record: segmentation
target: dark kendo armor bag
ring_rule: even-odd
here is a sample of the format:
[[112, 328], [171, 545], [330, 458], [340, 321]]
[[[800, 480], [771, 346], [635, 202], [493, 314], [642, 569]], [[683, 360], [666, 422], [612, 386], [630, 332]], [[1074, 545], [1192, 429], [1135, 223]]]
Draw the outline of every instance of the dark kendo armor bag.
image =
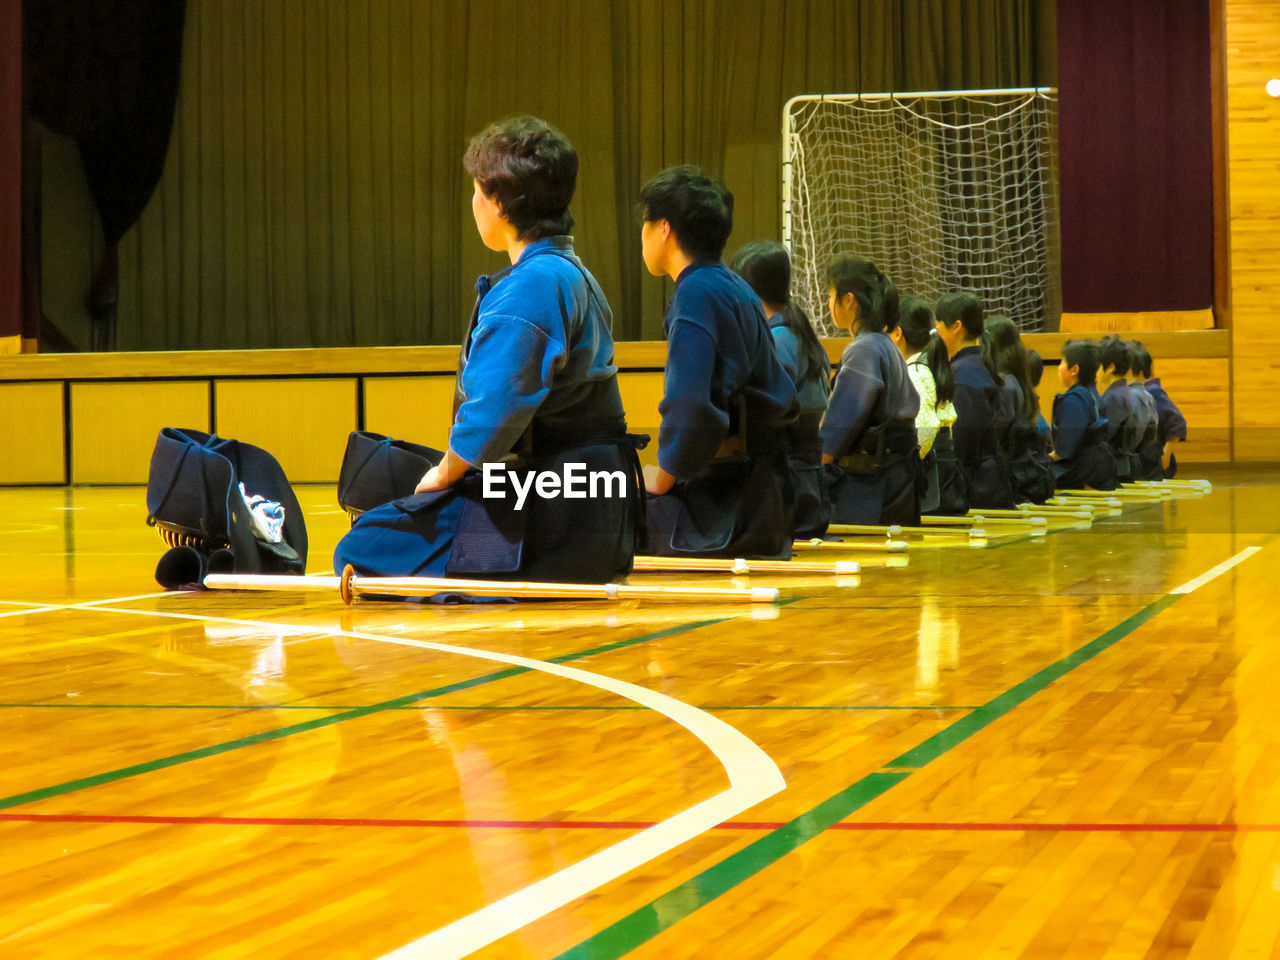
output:
[[[147, 494], [148, 524], [156, 527], [170, 548], [157, 565], [156, 580], [168, 589], [201, 584], [206, 573], [304, 574], [308, 543], [303, 513], [282, 468], [272, 455], [259, 447], [192, 429], [162, 428], [151, 458]], [[274, 517], [274, 523], [265, 522], [264, 516]]]
[[337, 495], [339, 504], [347, 513], [353, 523], [363, 513], [377, 506], [412, 495], [425, 474], [443, 460], [443, 452], [429, 447], [367, 431], [350, 432], [339, 475]]

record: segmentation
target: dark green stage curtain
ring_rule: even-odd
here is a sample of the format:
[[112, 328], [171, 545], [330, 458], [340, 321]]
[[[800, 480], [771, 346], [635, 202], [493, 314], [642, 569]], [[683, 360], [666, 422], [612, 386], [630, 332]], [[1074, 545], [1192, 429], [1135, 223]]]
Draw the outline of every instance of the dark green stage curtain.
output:
[[1054, 81], [1054, 8], [1034, 0], [550, 0], [539, 4], [498, 0], [221, 0], [189, 4], [181, 94], [168, 164], [155, 198], [121, 246], [120, 347], [168, 349], [457, 343], [472, 302], [474, 278], [505, 263], [476, 239], [461, 158], [468, 137], [493, 119], [521, 112], [541, 116], [565, 130], [580, 154], [582, 171], [573, 211], [578, 250], [609, 296], [619, 339], [659, 339], [668, 283], [647, 276], [640, 258], [637, 194], [646, 178], [669, 163], [693, 162], [726, 179], [737, 200], [736, 228], [729, 246], [780, 235], [780, 111], [793, 94], [1037, 85]]

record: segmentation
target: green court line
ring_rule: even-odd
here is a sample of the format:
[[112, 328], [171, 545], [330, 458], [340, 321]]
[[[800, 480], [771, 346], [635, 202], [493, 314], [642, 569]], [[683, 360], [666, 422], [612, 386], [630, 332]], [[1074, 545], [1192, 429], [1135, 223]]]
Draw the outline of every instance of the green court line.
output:
[[1074, 652], [1043, 669], [946, 728], [884, 766], [895, 768], [919, 768], [935, 759], [1013, 709], [1067, 673], [1110, 647], [1180, 599], [1179, 595], [1167, 595], [1150, 604]]
[[717, 864], [560, 955], [555, 960], [598, 960], [621, 957], [707, 903], [726, 892], [845, 818], [849, 813], [868, 803], [908, 777], [909, 773], [876, 772], [868, 775], [810, 810], [731, 855]]
[[[0, 703], [0, 709], [28, 708], [33, 709], [127, 709], [150, 710], [261, 710], [346, 711], [361, 709], [361, 705], [251, 704], [146, 704], [72, 703]], [[977, 706], [963, 705], [695, 705], [696, 709], [707, 711], [933, 711], [956, 711], [977, 710]], [[411, 704], [385, 708], [389, 710], [513, 711], [539, 710], [554, 711], [641, 711], [651, 709], [639, 704], [621, 705], [432, 705], [428, 707]]]
[[559, 955], [555, 960], [616, 960], [772, 864], [909, 777], [915, 770], [940, 756], [1078, 666], [1101, 653], [1182, 598], [1166, 594], [1073, 653], [1053, 663], [889, 763], [884, 770], [868, 775], [800, 816], [712, 866]]
[[[513, 667], [466, 680], [287, 726], [265, 731], [228, 741], [6, 797], [0, 799], [0, 810], [6, 809], [198, 760], [243, 748], [378, 713], [530, 672], [533, 668]], [[672, 636], [724, 622], [730, 618], [716, 618], [698, 621], [552, 658], [549, 662], [561, 663]]]

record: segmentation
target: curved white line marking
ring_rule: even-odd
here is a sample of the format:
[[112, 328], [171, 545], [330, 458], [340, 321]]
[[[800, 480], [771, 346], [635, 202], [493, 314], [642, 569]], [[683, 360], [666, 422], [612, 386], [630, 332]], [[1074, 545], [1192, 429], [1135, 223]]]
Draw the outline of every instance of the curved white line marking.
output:
[[1197, 577], [1170, 591], [1174, 595], [1187, 595], [1200, 588], [1261, 551], [1262, 547], [1254, 546], [1245, 549]]
[[785, 781], [773, 760], [749, 738], [720, 719], [670, 696], [629, 683], [574, 667], [463, 646], [295, 624], [157, 611], [94, 607], [103, 612], [251, 626], [297, 634], [339, 636], [421, 648], [519, 666], [597, 687], [655, 710], [686, 729], [706, 745], [722, 764], [730, 780], [729, 788], [677, 814], [385, 955], [384, 960], [414, 958], [458, 960], [709, 830], [784, 789]]

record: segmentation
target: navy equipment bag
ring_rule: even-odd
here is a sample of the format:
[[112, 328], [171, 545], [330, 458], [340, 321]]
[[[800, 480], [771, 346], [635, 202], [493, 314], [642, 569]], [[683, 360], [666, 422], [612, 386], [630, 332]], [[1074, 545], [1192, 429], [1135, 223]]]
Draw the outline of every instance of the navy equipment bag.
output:
[[157, 527], [170, 549], [157, 565], [156, 580], [168, 589], [201, 583], [206, 572], [301, 574], [305, 571], [307, 535], [302, 511], [282, 468], [272, 455], [259, 447], [192, 429], [164, 428], [159, 434], [151, 459], [147, 492], [148, 524]]

